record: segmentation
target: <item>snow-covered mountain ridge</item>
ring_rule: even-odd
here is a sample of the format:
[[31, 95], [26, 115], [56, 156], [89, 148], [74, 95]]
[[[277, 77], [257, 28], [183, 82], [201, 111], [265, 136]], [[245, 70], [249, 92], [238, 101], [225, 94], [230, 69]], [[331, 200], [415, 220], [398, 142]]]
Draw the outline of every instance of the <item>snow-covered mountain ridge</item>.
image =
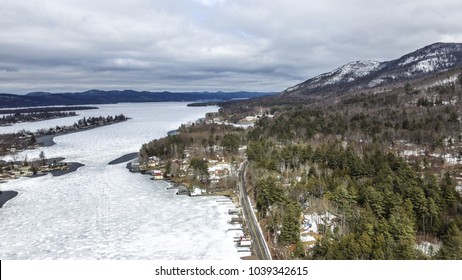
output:
[[290, 88], [286, 89], [282, 94], [295, 95], [300, 94], [304, 95], [319, 94], [339, 94], [349, 92], [355, 90], [359, 90], [389, 85], [394, 83], [421, 78], [436, 73], [462, 67], [462, 43], [435, 43], [391, 61], [381, 62], [369, 60], [362, 60], [346, 64], [330, 72], [322, 74]]

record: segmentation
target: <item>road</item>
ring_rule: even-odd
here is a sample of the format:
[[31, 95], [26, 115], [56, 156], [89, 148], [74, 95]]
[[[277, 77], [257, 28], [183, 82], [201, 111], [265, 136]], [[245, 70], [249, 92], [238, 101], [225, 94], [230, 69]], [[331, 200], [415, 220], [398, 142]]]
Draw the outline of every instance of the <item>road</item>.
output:
[[239, 179], [238, 184], [240, 196], [240, 201], [242, 206], [243, 212], [244, 217], [251, 235], [252, 241], [252, 248], [254, 249], [255, 253], [260, 260], [271, 260], [271, 256], [267, 245], [262, 233], [261, 229], [257, 220], [249, 199], [247, 195], [245, 183], [245, 172], [248, 162], [246, 161], [241, 164], [239, 171]]

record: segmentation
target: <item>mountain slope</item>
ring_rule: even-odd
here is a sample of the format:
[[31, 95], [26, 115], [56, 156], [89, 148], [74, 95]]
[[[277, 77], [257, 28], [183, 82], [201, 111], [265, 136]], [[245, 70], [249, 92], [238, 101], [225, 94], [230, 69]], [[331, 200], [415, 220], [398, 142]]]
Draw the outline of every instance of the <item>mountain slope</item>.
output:
[[286, 89], [282, 94], [291, 96], [298, 95], [319, 96], [340, 94], [358, 90], [373, 88], [381, 86], [388, 86], [393, 84], [425, 77], [437, 73], [453, 69], [462, 67], [462, 43], [436, 43], [413, 52], [395, 60], [385, 62], [369, 61], [366, 60], [349, 63], [330, 72], [322, 74], [290, 88]]

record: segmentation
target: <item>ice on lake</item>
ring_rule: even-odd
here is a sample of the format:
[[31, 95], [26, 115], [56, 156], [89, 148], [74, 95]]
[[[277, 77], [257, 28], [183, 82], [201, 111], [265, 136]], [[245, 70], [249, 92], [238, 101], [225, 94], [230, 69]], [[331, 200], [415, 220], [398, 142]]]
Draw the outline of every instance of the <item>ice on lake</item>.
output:
[[129, 173], [125, 167], [126, 163], [111, 165], [106, 164], [121, 155], [138, 151], [142, 143], [164, 136], [168, 131], [176, 128], [181, 124], [203, 117], [206, 112], [217, 111], [216, 107], [186, 107], [186, 103], [144, 103], [136, 104], [97, 105], [99, 110], [77, 111], [80, 116], [19, 125], [0, 129], [0, 133], [17, 129], [33, 130], [59, 125], [70, 125], [83, 116], [113, 115], [122, 113], [132, 119], [125, 122], [90, 130], [56, 137], [54, 146], [20, 153], [17, 157], [37, 158], [41, 150], [49, 157], [65, 157], [67, 161], [75, 161], [86, 164], [75, 172], [64, 176], [56, 177], [49, 175], [32, 179], [26, 177], [0, 185], [1, 190], [11, 189], [19, 192], [18, 196], [4, 205], [0, 212], [0, 259], [182, 259], [207, 260], [239, 259], [240, 255], [235, 248], [229, 223], [228, 206], [217, 202], [218, 197], [194, 197], [176, 196], [174, 190], [166, 190], [167, 183], [149, 180], [147, 176], [135, 173]]

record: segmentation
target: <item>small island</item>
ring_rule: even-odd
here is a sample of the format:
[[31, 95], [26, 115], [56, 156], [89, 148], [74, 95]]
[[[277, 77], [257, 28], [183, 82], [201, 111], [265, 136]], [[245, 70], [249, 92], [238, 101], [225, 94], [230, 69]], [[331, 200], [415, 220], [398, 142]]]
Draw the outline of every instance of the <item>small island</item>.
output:
[[8, 181], [8, 180], [17, 179], [21, 177], [28, 177], [32, 178], [46, 175], [50, 173], [54, 176], [60, 176], [76, 171], [80, 167], [85, 165], [75, 162], [65, 162], [63, 158], [46, 158], [45, 154], [42, 150], [39, 155], [39, 159], [30, 161], [26, 158], [22, 161], [11, 161], [7, 162], [0, 159], [0, 183], [4, 183]]
[[[63, 162], [64, 158], [53, 158], [47, 159], [43, 151], [39, 155], [40, 159], [29, 162], [26, 157], [24, 161], [12, 161], [8, 162], [0, 160], [0, 183], [5, 183], [10, 180], [17, 179], [21, 177], [27, 177], [32, 178], [46, 175], [50, 173], [54, 176], [61, 176], [75, 171], [79, 168], [84, 165], [77, 162]], [[9, 200], [17, 196], [18, 192], [11, 190], [4, 191], [0, 190], [0, 209]]]

